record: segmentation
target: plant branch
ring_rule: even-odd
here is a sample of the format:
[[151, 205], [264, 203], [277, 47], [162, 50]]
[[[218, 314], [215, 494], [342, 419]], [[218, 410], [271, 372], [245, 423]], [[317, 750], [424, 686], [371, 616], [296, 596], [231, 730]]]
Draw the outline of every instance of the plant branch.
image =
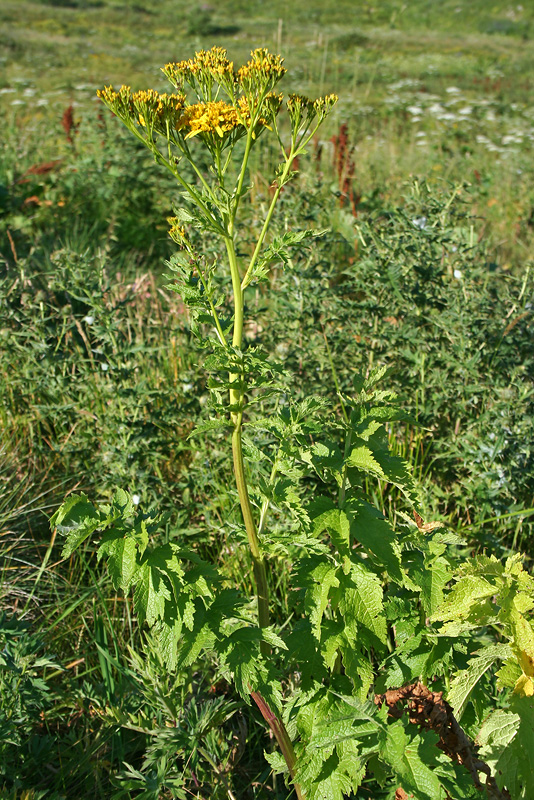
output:
[[292, 163], [296, 154], [292, 148], [288, 157], [282, 174], [278, 180], [278, 184], [274, 194], [267, 214], [259, 236], [252, 256], [248, 267], [242, 282], [242, 289], [248, 285], [249, 277], [257, 260], [267, 232], [278, 200], [285, 181], [290, 171]]
[[295, 782], [295, 768], [296, 758], [292, 742], [283, 721], [277, 717], [259, 692], [251, 692], [251, 696], [258, 707], [264, 719], [269, 726], [276, 739], [288, 768], [298, 800], [304, 800], [304, 794], [298, 783]]

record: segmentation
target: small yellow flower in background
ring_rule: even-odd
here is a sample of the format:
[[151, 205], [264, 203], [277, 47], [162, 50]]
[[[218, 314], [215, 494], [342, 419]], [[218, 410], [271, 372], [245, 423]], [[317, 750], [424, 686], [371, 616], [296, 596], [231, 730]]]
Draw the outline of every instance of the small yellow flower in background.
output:
[[170, 217], [166, 219], [170, 227], [168, 232], [170, 237], [177, 243], [182, 245], [186, 245], [186, 234], [184, 226], [180, 225], [180, 220], [176, 217]]

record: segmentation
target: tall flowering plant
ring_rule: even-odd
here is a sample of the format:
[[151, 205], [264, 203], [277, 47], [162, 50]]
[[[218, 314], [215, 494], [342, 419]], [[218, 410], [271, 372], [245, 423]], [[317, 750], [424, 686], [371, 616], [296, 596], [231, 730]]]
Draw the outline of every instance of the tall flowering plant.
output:
[[[183, 248], [184, 257], [174, 257], [171, 266], [181, 275], [182, 296], [211, 323], [220, 345], [219, 356], [229, 364], [229, 397], [227, 408], [233, 428], [232, 449], [236, 484], [254, 568], [260, 627], [269, 626], [269, 605], [266, 572], [244, 470], [242, 443], [242, 427], [247, 383], [242, 354], [245, 293], [251, 283], [266, 276], [269, 262], [275, 257], [263, 246], [282, 187], [296, 174], [291, 170], [294, 159], [301, 154], [337, 101], [335, 94], [312, 101], [300, 95], [290, 95], [286, 102], [291, 128], [290, 148], [287, 153], [279, 128], [278, 117], [284, 98], [274, 90], [286, 71], [282, 58], [263, 49], [253, 50], [250, 61], [235, 71], [223, 48], [214, 48], [185, 61], [167, 64], [162, 70], [176, 90], [175, 94], [160, 94], [154, 90], [133, 92], [123, 85], [117, 93], [110, 86], [98, 92], [99, 97], [152, 152], [157, 162], [165, 166], [184, 188], [194, 207], [194, 214], [185, 209], [169, 220], [171, 237]], [[236, 245], [239, 238], [239, 207], [249, 188], [245, 183], [251, 150], [265, 129], [273, 132], [279, 143], [283, 160], [275, 181], [275, 190], [252, 255], [243, 265], [239, 262]], [[221, 300], [215, 281], [215, 269], [204, 265], [189, 240], [184, 223], [189, 223], [203, 231], [216, 234], [224, 240], [233, 289], [233, 319], [229, 324], [222, 320], [218, 311]], [[185, 180], [181, 171], [182, 161], [187, 161], [199, 179], [196, 186]], [[236, 176], [232, 157], [239, 140], [245, 142]], [[211, 162], [209, 172], [202, 168], [201, 161], [207, 150]], [[195, 103], [187, 101], [186, 85], [192, 92]], [[200, 152], [194, 148], [194, 137], [202, 146]], [[164, 141], [167, 152], [162, 152], [158, 139]]]
[[[266, 755], [274, 771], [284, 773], [299, 800], [343, 800], [371, 777], [386, 797], [438, 800], [476, 797], [483, 788], [490, 799], [510, 797], [502, 787], [506, 780], [519, 785], [530, 768], [528, 752], [512, 729], [527, 731], [534, 715], [531, 699], [534, 693], [534, 580], [526, 574], [517, 556], [505, 561], [484, 557], [466, 562], [458, 573], [449, 547], [459, 541], [438, 522], [424, 523], [419, 497], [406, 462], [390, 452], [386, 425], [403, 417], [390, 392], [376, 388], [384, 370], [355, 378], [352, 394], [341, 392], [329, 351], [340, 413], [327, 415], [321, 398], [279, 401], [263, 416], [253, 411], [280, 389], [277, 370], [259, 346], [244, 343], [245, 300], [249, 287], [268, 280], [271, 266], [291, 263], [290, 249], [321, 232], [308, 230], [271, 234], [274, 212], [284, 186], [296, 176], [293, 165], [336, 104], [335, 94], [313, 100], [293, 93], [285, 99], [276, 89], [285, 72], [281, 57], [259, 48], [237, 71], [220, 47], [165, 66], [162, 71], [175, 89], [171, 94], [106, 87], [98, 96], [180, 184], [184, 201], [169, 220], [170, 234], [179, 248], [170, 260], [173, 284], [190, 311], [192, 331], [208, 352], [203, 362], [210, 376], [213, 417], [197, 425], [196, 436], [216, 427], [229, 433], [241, 524], [229, 526], [238, 543], [247, 543], [253, 569], [254, 603], [240, 584], [232, 585], [223, 565], [217, 568], [181, 541], [157, 544], [158, 516], [139, 514], [130, 494], [118, 488], [109, 504], [94, 505], [83, 495], [70, 496], [51, 521], [66, 536], [65, 557], [98, 532], [98, 557], [107, 560], [115, 588], [132, 594], [138, 621], [149, 626], [168, 670], [186, 669], [205, 656], [229, 679], [247, 702], [255, 702], [281, 749]], [[249, 190], [249, 158], [260, 137], [269, 135], [279, 145], [280, 161], [254, 243], [243, 235], [242, 213]], [[493, 665], [501, 662], [497, 690], [509, 693], [479, 732], [488, 754], [487, 764], [458, 722], [468, 700]], [[394, 527], [363, 492], [370, 476], [397, 488], [413, 512]], [[272, 620], [267, 563], [278, 564], [291, 565], [286, 621]], [[225, 261], [201, 250], [215, 236], [224, 244]], [[475, 640], [474, 629], [497, 631], [497, 641]], [[246, 438], [248, 426], [264, 435], [262, 448]]]

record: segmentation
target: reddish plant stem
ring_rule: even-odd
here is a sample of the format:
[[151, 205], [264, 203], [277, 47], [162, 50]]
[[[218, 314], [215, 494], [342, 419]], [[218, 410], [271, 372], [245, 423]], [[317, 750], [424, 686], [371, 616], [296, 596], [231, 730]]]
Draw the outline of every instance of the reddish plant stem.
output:
[[252, 691], [251, 695], [264, 719], [273, 733], [277, 741], [288, 768], [298, 800], [305, 800], [303, 792], [299, 785], [295, 781], [295, 766], [296, 758], [293, 746], [286, 728], [282, 720], [276, 716], [260, 693]]

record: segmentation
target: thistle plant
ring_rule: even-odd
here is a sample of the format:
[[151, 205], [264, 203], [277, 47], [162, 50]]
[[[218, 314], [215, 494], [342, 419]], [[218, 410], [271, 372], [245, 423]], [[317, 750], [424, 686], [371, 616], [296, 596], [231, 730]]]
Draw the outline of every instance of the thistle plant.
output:
[[[339, 402], [335, 410], [327, 410], [321, 398], [287, 399], [281, 369], [257, 346], [244, 342], [245, 301], [250, 286], [268, 282], [272, 265], [291, 266], [290, 247], [299, 247], [321, 231], [289, 231], [274, 236], [271, 227], [283, 187], [296, 177], [293, 166], [336, 103], [335, 94], [313, 100], [293, 93], [285, 99], [276, 91], [285, 71], [281, 57], [259, 48], [237, 71], [220, 47], [162, 67], [174, 90], [172, 94], [108, 87], [99, 92], [100, 98], [180, 184], [183, 200], [169, 220], [171, 236], [180, 249], [170, 260], [172, 284], [190, 311], [192, 332], [205, 350], [213, 416], [197, 425], [194, 435], [228, 431], [241, 521], [231, 526], [237, 543], [247, 542], [253, 569], [254, 601], [227, 574], [181, 542], [157, 543], [158, 514], [139, 514], [130, 495], [119, 487], [110, 503], [95, 505], [82, 495], [69, 497], [51, 521], [66, 536], [65, 557], [98, 532], [98, 557], [107, 559], [114, 587], [132, 595], [139, 624], [146, 623], [169, 670], [183, 670], [208, 657], [248, 703], [254, 700], [282, 751], [266, 755], [274, 771], [284, 773], [299, 800], [343, 800], [369, 779], [388, 797], [444, 798], [508, 797], [506, 786], [513, 786], [517, 797], [527, 797], [528, 751], [510, 728], [526, 731], [534, 717], [532, 700], [534, 681], [534, 581], [524, 572], [520, 559], [467, 561], [458, 574], [453, 548], [461, 541], [436, 521], [424, 523], [422, 503], [406, 462], [390, 453], [387, 425], [403, 418], [392, 393], [378, 387], [385, 370], [354, 376], [354, 391], [348, 395], [338, 388], [334, 357], [328, 352]], [[271, 186], [269, 203], [252, 246], [244, 235], [251, 152], [261, 137], [269, 135], [279, 145], [280, 163]], [[287, 620], [271, 620], [267, 563], [276, 568], [281, 556], [290, 567]], [[374, 507], [364, 490], [369, 478], [391, 485], [404, 498], [396, 526]], [[482, 690], [487, 702], [475, 704], [468, 734], [457, 722], [470, 697]], [[489, 758], [481, 759], [470, 735], [478, 729]], [[215, 238], [223, 242], [224, 261], [206, 246]], [[501, 692], [497, 711], [486, 698], [493, 692]], [[494, 678], [490, 668], [504, 662]]]

